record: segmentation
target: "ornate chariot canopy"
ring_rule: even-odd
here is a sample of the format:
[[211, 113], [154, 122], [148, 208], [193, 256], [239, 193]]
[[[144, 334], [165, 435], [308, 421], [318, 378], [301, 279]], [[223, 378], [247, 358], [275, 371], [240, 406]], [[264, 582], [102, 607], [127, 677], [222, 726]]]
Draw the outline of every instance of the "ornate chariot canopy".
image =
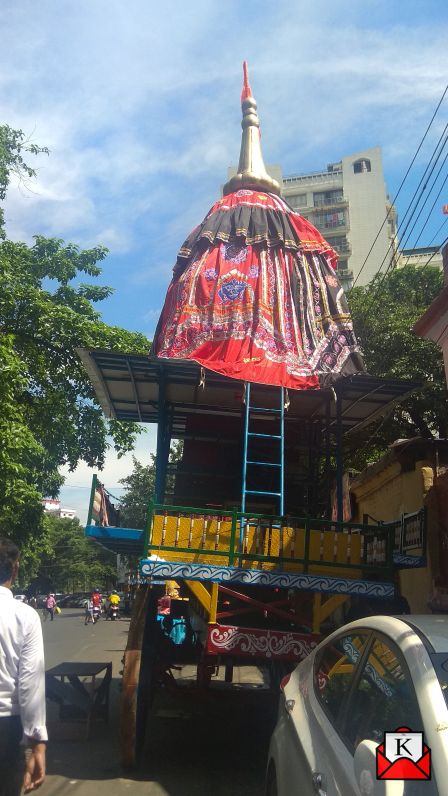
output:
[[337, 254], [312, 224], [293, 210], [280, 196], [280, 184], [268, 174], [262, 157], [257, 109], [248, 81], [247, 68], [245, 63], [242, 98], [242, 141], [238, 172], [224, 185], [224, 197], [215, 203], [202, 223], [194, 229], [180, 249], [155, 336], [152, 353], [159, 358], [190, 360], [225, 376], [245, 381], [301, 389], [314, 389], [331, 384], [337, 377], [363, 372], [364, 368], [357, 346], [345, 297], [336, 273]]

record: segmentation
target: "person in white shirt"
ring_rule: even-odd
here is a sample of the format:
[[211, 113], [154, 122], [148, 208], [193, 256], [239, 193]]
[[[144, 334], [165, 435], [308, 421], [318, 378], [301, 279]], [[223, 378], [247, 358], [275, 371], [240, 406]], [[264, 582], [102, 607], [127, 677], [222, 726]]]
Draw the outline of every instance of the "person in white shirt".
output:
[[[45, 694], [45, 675], [42, 630], [39, 615], [33, 608], [13, 598], [11, 587], [18, 574], [20, 553], [18, 547], [9, 539], [0, 537], [0, 796], [18, 796], [23, 786], [26, 794], [42, 785], [45, 777], [46, 745], [47, 740]], [[30, 747], [25, 761], [24, 746]]]

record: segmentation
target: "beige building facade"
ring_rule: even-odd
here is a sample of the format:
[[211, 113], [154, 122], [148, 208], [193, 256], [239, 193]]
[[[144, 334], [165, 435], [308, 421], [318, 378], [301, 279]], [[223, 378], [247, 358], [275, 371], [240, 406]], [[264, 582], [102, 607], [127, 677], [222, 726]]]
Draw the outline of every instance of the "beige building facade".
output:
[[414, 513], [425, 507], [426, 511], [426, 551], [416, 550], [418, 554], [425, 553], [427, 566], [397, 570], [397, 583], [403, 596], [407, 599], [412, 613], [430, 613], [438, 601], [443, 602], [444, 610], [448, 610], [448, 521], [446, 509], [448, 492], [448, 444], [446, 440], [427, 440], [417, 438], [397, 441], [380, 461], [371, 465], [350, 483], [350, 491], [355, 507], [353, 521], [386, 522]]
[[439, 246], [429, 246], [410, 249], [404, 249], [398, 252], [396, 266], [399, 267], [403, 267], [408, 265], [422, 267], [429, 265], [443, 270], [443, 255]]
[[374, 147], [342, 158], [339, 162], [328, 165], [326, 170], [301, 175], [283, 176], [282, 181], [282, 195], [290, 205], [313, 223], [339, 254], [338, 272], [345, 289], [349, 289], [355, 280], [358, 285], [367, 285], [380, 268], [384, 270], [396, 254], [396, 213], [388, 198], [384, 178], [381, 147]]

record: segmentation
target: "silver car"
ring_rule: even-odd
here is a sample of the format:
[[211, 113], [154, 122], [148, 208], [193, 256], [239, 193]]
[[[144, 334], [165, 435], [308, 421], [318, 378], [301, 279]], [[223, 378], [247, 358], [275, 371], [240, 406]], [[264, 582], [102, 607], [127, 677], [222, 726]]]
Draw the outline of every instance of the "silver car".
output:
[[[266, 792], [268, 796], [389, 796], [448, 796], [448, 617], [440, 616], [377, 616], [358, 620], [342, 627], [328, 637], [282, 681], [278, 719], [271, 741], [268, 760]], [[391, 755], [392, 744], [399, 744]], [[414, 740], [402, 743], [405, 736]], [[393, 777], [405, 776], [406, 780]]]

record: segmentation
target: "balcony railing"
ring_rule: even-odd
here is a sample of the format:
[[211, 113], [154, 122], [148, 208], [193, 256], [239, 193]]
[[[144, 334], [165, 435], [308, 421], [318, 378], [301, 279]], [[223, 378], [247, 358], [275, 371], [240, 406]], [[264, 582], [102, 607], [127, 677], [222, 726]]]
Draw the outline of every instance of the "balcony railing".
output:
[[321, 198], [317, 199], [315, 196], [313, 206], [315, 208], [331, 207], [337, 205], [344, 204], [348, 204], [346, 197], [340, 196], [342, 197], [325, 198]]
[[288, 188], [297, 184], [313, 182], [316, 183], [320, 183], [341, 182], [342, 176], [342, 169], [331, 172], [321, 172], [299, 175], [293, 175], [284, 177], [282, 181], [285, 188]]
[[366, 525], [355, 523], [343, 523], [306, 517], [276, 517], [265, 515], [178, 506], [152, 504], [149, 511], [144, 548], [145, 554], [157, 556], [168, 561], [183, 561], [250, 568], [313, 572], [330, 567], [345, 571], [348, 576], [358, 577], [362, 574], [375, 571], [391, 577], [395, 554], [408, 555], [411, 550], [423, 550], [425, 546], [425, 523], [423, 511], [411, 516], [411, 520], [378, 525]]
[[130, 543], [135, 546], [135, 553], [169, 561], [281, 571], [321, 574], [331, 568], [339, 575], [356, 578], [368, 576], [369, 572], [392, 576], [393, 566], [411, 567], [424, 565], [426, 548], [426, 515], [424, 509], [383, 524], [348, 523], [308, 517], [278, 516], [240, 512], [236, 509], [204, 508], [153, 503], [149, 504], [145, 530], [121, 528], [119, 503], [94, 476], [92, 486], [86, 533], [114, 549], [114, 539], [118, 546]]
[[335, 243], [330, 239], [329, 238], [327, 242], [331, 245], [334, 250], [340, 254], [345, 254], [350, 255], [351, 253], [351, 246], [348, 244], [341, 244]]

